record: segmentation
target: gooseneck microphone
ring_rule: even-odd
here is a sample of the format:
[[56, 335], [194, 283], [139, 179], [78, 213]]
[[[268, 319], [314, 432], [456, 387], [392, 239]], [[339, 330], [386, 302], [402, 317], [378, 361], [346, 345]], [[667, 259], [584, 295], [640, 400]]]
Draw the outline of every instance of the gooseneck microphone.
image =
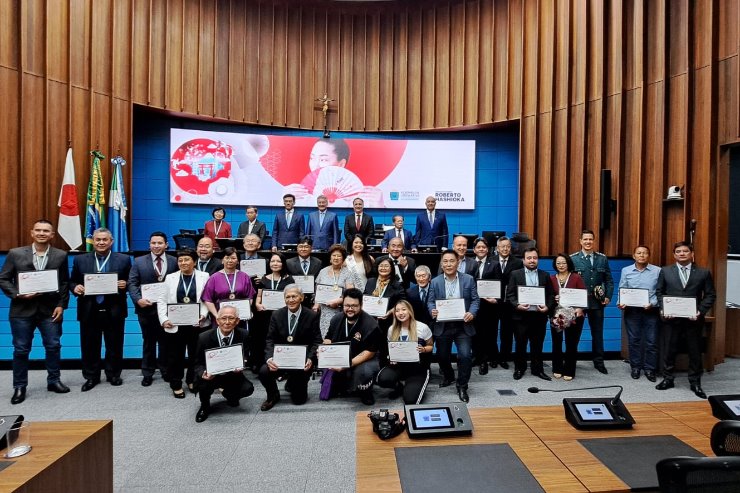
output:
[[611, 401], [611, 405], [615, 406], [621, 402], [620, 398], [624, 388], [620, 385], [610, 385], [608, 386], [601, 386], [587, 387], [563, 389], [543, 389], [536, 387], [530, 387], [526, 390], [530, 393], [549, 392], [567, 392], [587, 390], [607, 389], [612, 388], [617, 388], [620, 390], [616, 395]]

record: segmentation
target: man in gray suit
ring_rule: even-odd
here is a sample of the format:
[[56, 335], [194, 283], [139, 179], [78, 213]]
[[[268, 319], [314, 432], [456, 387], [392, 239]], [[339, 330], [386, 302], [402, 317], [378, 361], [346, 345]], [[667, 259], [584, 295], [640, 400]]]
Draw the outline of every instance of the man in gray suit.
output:
[[[51, 247], [51, 242], [55, 235], [53, 226], [49, 221], [42, 219], [34, 223], [31, 235], [33, 241], [32, 245], [11, 249], [0, 272], [0, 287], [11, 300], [9, 315], [14, 350], [13, 355], [13, 379], [14, 393], [11, 399], [11, 404], [19, 404], [25, 400], [28, 377], [29, 358], [35, 329], [39, 329], [46, 352], [45, 362], [47, 370], [47, 390], [56, 393], [67, 393], [70, 389], [60, 381], [60, 358], [63, 310], [67, 307], [69, 298], [68, 285], [69, 280], [67, 255], [64, 251]], [[49, 292], [32, 292], [23, 294], [19, 293], [19, 278], [25, 272], [42, 271], [57, 271], [57, 289]]]
[[691, 389], [698, 397], [705, 399], [706, 395], [701, 386], [701, 378], [703, 371], [701, 356], [701, 348], [702, 330], [706, 314], [712, 307], [716, 299], [716, 294], [710, 270], [697, 267], [693, 262], [693, 247], [687, 242], [683, 241], [674, 244], [674, 254], [675, 264], [662, 267], [658, 279], [656, 294], [662, 311], [665, 297], [695, 297], [697, 310], [695, 316], [684, 318], [664, 316], [665, 323], [664, 330], [668, 331], [668, 350], [664, 360], [663, 380], [655, 387], [659, 390], [666, 390], [674, 387], [674, 365], [680, 339], [685, 339], [689, 358], [688, 377]]
[[439, 314], [436, 304], [438, 300], [444, 300], [458, 298], [464, 298], [465, 311], [461, 320], [441, 321], [437, 320], [433, 329], [440, 369], [443, 373], [443, 380], [439, 387], [445, 387], [451, 385], [455, 378], [450, 359], [452, 343], [457, 345], [458, 365], [457, 389], [460, 400], [469, 403], [468, 386], [472, 368], [472, 339], [475, 334], [475, 329], [472, 322], [478, 311], [480, 302], [475, 279], [468, 274], [458, 271], [459, 258], [455, 251], [449, 250], [442, 254], [441, 262], [442, 274], [436, 277], [431, 282], [427, 300], [429, 313], [436, 320]]

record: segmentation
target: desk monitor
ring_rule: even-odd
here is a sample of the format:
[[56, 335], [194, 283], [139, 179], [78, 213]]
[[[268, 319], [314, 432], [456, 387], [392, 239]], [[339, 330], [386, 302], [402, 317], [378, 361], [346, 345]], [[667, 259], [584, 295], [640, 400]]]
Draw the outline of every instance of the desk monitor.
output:
[[740, 420], [740, 395], [713, 395], [708, 398], [711, 407], [713, 416], [721, 420]]
[[472, 434], [473, 427], [471, 419], [466, 406], [463, 402], [452, 404], [440, 404], [408, 405], [404, 406], [407, 425], [407, 431], [410, 438], [419, 438], [468, 435]]
[[563, 402], [566, 420], [577, 429], [614, 429], [631, 428], [635, 421], [620, 400], [616, 400], [612, 398], [564, 398]]
[[297, 251], [297, 244], [289, 243], [284, 243], [282, 247], [282, 250], [285, 251]]
[[417, 246], [417, 250], [422, 253], [434, 253], [438, 252], [438, 247], [434, 244], [422, 244]]

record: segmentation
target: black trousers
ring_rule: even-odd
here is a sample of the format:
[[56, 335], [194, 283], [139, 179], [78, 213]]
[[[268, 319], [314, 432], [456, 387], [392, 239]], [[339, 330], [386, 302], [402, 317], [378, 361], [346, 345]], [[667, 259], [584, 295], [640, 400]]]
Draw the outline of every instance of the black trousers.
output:
[[[124, 336], [124, 319], [111, 316], [110, 309], [102, 306], [98, 309], [95, 309], [87, 319], [80, 321], [81, 356], [82, 362], [82, 374], [85, 379], [99, 381], [101, 377], [100, 373], [103, 368], [107, 378], [120, 377], [122, 369], [122, 359]], [[105, 354], [104, 361], [100, 358], [103, 338], [105, 342]]]
[[534, 312], [521, 312], [521, 319], [516, 320], [515, 340], [516, 338], [515, 369], [521, 371], [526, 371], [527, 365], [527, 345], [529, 342], [529, 350], [531, 362], [531, 370], [532, 374], [537, 374], [543, 372], [543, 365], [542, 352], [546, 331], [547, 318], [545, 314]]
[[[576, 368], [578, 352], [578, 347], [582, 332], [584, 323], [584, 317], [577, 317], [574, 324], [560, 332], [551, 327], [552, 345], [552, 367], [553, 373], [559, 373], [567, 376], [574, 377]], [[565, 351], [563, 354], [563, 339], [565, 342]]]
[[405, 404], [417, 404], [421, 403], [424, 393], [428, 384], [430, 373], [428, 368], [419, 363], [398, 363], [396, 364], [390, 364], [381, 369], [376, 378], [376, 383], [381, 387], [394, 389], [401, 386], [403, 398]]
[[704, 323], [704, 318], [694, 321], [682, 318], [666, 321], [663, 329], [666, 333], [668, 341], [668, 349], [665, 354], [663, 375], [666, 380], [672, 381], [674, 377], [675, 359], [678, 352], [681, 340], [685, 339], [686, 347], [689, 359], [688, 370], [688, 379], [691, 384], [699, 384], [703, 373], [702, 352], [702, 331]]
[[500, 359], [500, 355], [498, 347], [498, 341], [499, 309], [498, 304], [493, 304], [481, 299], [480, 304], [480, 308], [474, 322], [476, 333], [473, 339], [473, 350], [474, 364], [493, 363], [497, 363]]
[[276, 381], [278, 377], [282, 375], [287, 377], [286, 386], [290, 393], [292, 402], [299, 405], [304, 404], [307, 400], [308, 394], [307, 389], [309, 380], [311, 375], [311, 371], [295, 370], [286, 370], [270, 371], [267, 364], [263, 364], [258, 375], [260, 381], [266, 391], [268, 399], [274, 396], [279, 396], [279, 389]]
[[151, 377], [158, 368], [164, 377], [166, 374], [167, 360], [167, 353], [165, 339], [165, 332], [159, 321], [156, 311], [149, 313], [142, 313], [138, 315], [139, 324], [141, 329], [143, 342], [142, 349], [142, 375]]
[[246, 377], [242, 371], [237, 372], [230, 372], [216, 376], [211, 380], [204, 380], [199, 377], [198, 386], [199, 397], [202, 407], [209, 407], [210, 403], [210, 399], [215, 389], [222, 388], [222, 396], [229, 401], [237, 401], [242, 398], [250, 396], [254, 391], [254, 386]]
[[[196, 351], [199, 334], [204, 330], [197, 326], [184, 326], [180, 325], [176, 333], [171, 333], [165, 332], [165, 339], [168, 349], [167, 370], [166, 372], [169, 379], [170, 388], [174, 390], [178, 390], [182, 388], [182, 381], [184, 376], [187, 384], [194, 383], [194, 365], [196, 357]], [[184, 357], [187, 349], [187, 359]]]
[[499, 308], [500, 332], [499, 362], [507, 362], [512, 360], [512, 354], [514, 335], [516, 325], [512, 317], [514, 309], [510, 303], [505, 302], [501, 302]]

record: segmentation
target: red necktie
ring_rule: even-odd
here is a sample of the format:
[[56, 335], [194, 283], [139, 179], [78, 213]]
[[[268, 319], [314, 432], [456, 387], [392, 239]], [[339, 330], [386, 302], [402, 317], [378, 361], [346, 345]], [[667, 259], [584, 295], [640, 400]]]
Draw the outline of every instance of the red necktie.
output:
[[156, 258], [156, 263], [158, 274], [162, 275], [162, 262], [161, 255], [158, 255]]
[[358, 215], [356, 217], [356, 228], [357, 232], [360, 232], [361, 226], [361, 217], [362, 216]]

